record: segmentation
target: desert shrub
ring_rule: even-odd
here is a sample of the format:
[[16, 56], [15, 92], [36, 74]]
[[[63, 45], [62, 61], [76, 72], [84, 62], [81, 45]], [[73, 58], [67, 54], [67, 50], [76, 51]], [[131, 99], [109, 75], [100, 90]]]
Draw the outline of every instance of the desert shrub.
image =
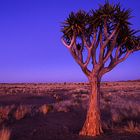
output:
[[53, 107], [54, 106], [45, 104], [43, 105], [39, 108], [39, 112], [43, 113], [45, 115], [49, 112], [53, 110]]
[[135, 133], [140, 133], [140, 124], [137, 123], [133, 121], [130, 121], [126, 124], [128, 125], [124, 127], [124, 130], [128, 132]]
[[131, 110], [124, 108], [120, 109], [118, 108], [115, 108], [111, 109], [111, 111], [112, 121], [115, 122], [119, 123], [119, 122], [131, 120], [138, 120], [139, 116], [139, 112], [138, 111], [133, 109], [133, 107]]
[[7, 109], [3, 107], [0, 107], [0, 119], [3, 120], [7, 119], [8, 117], [8, 115], [10, 111], [7, 107]]
[[9, 116], [9, 115], [13, 109], [14, 107], [15, 109], [15, 105], [9, 105], [7, 106], [1, 106], [0, 109], [0, 122], [5, 121], [3, 120], [8, 120]]
[[70, 108], [78, 106], [78, 103], [73, 100], [66, 100], [64, 101], [58, 102], [53, 105], [55, 110], [59, 112], [69, 112], [70, 110]]
[[0, 140], [10, 140], [11, 131], [7, 128], [3, 128], [0, 132]]
[[15, 116], [16, 120], [19, 120], [23, 118], [28, 114], [32, 111], [31, 110], [29, 106], [21, 105], [16, 109], [16, 110], [14, 114], [14, 118]]

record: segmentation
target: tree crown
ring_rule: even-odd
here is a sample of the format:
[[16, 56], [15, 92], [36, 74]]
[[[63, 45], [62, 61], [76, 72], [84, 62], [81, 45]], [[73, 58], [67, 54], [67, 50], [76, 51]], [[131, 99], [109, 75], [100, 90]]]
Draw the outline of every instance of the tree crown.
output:
[[[99, 8], [95, 10], [91, 10], [88, 12], [81, 10], [75, 13], [71, 12], [62, 25], [62, 31], [63, 35], [62, 37], [62, 41], [66, 47], [70, 49], [70, 51], [75, 59], [79, 64], [84, 72], [87, 74], [94, 71], [94, 70], [90, 71], [87, 67], [91, 59], [94, 66], [94, 69], [97, 64], [99, 65], [100, 63], [100, 67], [98, 67], [98, 71], [102, 71], [103, 68], [105, 72], [101, 72], [101, 73], [105, 73], [112, 69], [115, 66], [127, 58], [129, 54], [140, 49], [140, 36], [136, 35], [138, 31], [132, 29], [129, 20], [131, 17], [131, 10], [129, 9], [125, 9], [121, 8], [120, 4], [110, 4], [107, 0], [104, 5], [99, 5]], [[85, 48], [88, 52], [88, 55], [86, 60], [83, 59], [83, 55], [84, 55], [83, 51]], [[110, 63], [109, 63], [108, 67], [105, 67], [105, 63], [110, 59]], [[98, 55], [97, 53], [97, 49], [98, 47], [100, 51]], [[98, 61], [97, 63], [97, 58], [99, 55]]]

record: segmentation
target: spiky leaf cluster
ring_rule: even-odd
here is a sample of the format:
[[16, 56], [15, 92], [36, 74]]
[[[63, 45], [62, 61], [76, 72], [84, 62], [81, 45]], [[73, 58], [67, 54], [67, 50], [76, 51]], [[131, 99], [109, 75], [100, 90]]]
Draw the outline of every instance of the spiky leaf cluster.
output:
[[76, 13], [72, 12], [70, 13], [68, 18], [62, 23], [62, 31], [64, 35], [68, 38], [72, 38], [73, 35], [80, 36], [81, 36], [82, 33], [85, 32], [88, 19], [89, 18], [87, 13], [85, 11], [81, 10]]
[[98, 31], [102, 32], [103, 39], [105, 38], [104, 35], [105, 37], [104, 29], [107, 28], [107, 31], [108, 37], [118, 25], [118, 27], [117, 31], [118, 35], [116, 41], [116, 47], [123, 43], [123, 48], [133, 49], [140, 44], [140, 40], [139, 37], [135, 36], [137, 31], [131, 29], [131, 24], [129, 21], [129, 20], [131, 17], [131, 10], [129, 9], [122, 9], [120, 5], [121, 4], [111, 4], [108, 2], [107, 1], [104, 5], [100, 5], [98, 9], [96, 10], [90, 10], [90, 12], [81, 11], [81, 10], [76, 13], [72, 12], [71, 12], [69, 16], [65, 21], [62, 26], [62, 31], [65, 38], [68, 44], [73, 36], [75, 35], [77, 37], [84, 35], [88, 41], [92, 36], [93, 38], [93, 34], [100, 32]]

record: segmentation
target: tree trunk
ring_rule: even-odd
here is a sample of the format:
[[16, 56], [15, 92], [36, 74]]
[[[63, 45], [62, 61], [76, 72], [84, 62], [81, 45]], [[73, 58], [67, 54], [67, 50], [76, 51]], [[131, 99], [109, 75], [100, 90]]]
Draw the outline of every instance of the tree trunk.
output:
[[86, 120], [82, 129], [80, 133], [79, 133], [80, 135], [91, 136], [96, 136], [101, 134], [102, 133], [103, 133], [101, 124], [100, 111], [100, 93], [99, 95], [100, 89], [100, 81], [97, 77], [93, 77], [93, 78], [94, 79], [90, 80], [91, 88], [90, 100], [89, 104], [89, 108], [87, 113]]

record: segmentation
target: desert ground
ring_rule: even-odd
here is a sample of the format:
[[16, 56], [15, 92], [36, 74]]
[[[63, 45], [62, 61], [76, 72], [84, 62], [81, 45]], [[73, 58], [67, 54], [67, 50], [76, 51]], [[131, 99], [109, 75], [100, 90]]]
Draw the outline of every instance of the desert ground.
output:
[[140, 140], [140, 81], [128, 81], [126, 82], [102, 82], [101, 85], [101, 118], [102, 116], [104, 134], [100, 136], [94, 137], [83, 137], [78, 135], [78, 133], [82, 127], [85, 120], [89, 97], [90, 87], [88, 83], [34, 83], [0, 84], [0, 140]]

